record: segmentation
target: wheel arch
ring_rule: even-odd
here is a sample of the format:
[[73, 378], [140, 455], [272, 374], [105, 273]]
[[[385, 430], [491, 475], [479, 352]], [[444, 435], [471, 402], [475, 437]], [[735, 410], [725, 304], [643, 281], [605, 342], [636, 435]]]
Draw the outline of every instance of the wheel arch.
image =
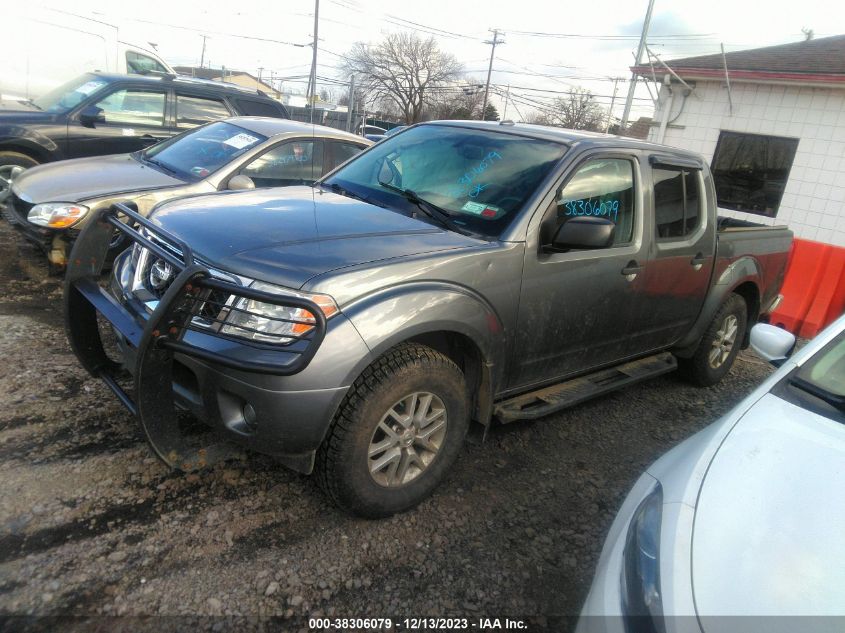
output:
[[710, 290], [698, 318], [686, 336], [672, 350], [675, 355], [681, 358], [690, 357], [695, 351], [708, 326], [719, 309], [731, 294], [737, 294], [745, 300], [747, 309], [747, 325], [742, 344], [743, 349], [748, 346], [751, 328], [759, 316], [761, 301], [760, 289], [762, 276], [759, 264], [753, 257], [742, 257], [726, 267]]

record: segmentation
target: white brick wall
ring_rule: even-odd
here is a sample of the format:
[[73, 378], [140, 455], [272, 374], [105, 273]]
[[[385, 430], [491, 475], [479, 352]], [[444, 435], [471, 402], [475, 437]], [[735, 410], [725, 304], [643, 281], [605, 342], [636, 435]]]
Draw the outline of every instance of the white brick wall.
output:
[[[664, 143], [701, 153], [709, 163], [712, 159], [721, 130], [799, 138], [799, 145], [776, 219], [722, 209], [721, 214], [768, 224], [787, 224], [795, 233], [796, 237], [823, 242], [845, 247], [845, 89], [834, 89], [742, 83], [732, 83], [733, 113], [729, 107], [727, 91], [722, 82], [698, 81], [694, 93], [687, 98], [682, 113], [673, 124], [682, 128], [667, 128]], [[669, 120], [677, 115], [681, 106], [680, 94], [677, 90]], [[660, 106], [653, 117], [657, 123], [662, 119], [663, 112]], [[659, 128], [652, 127], [649, 138], [656, 141]], [[665, 86], [660, 92], [660, 103], [664, 104], [667, 96]]]

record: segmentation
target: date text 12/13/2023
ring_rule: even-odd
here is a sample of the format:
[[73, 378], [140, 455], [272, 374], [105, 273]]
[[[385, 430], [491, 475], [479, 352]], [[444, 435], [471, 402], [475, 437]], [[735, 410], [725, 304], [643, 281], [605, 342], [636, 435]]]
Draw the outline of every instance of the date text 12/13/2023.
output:
[[448, 631], [467, 630], [490, 631], [502, 630], [525, 631], [529, 629], [528, 623], [521, 619], [490, 617], [464, 618], [463, 617], [451, 618], [424, 617], [419, 618], [309, 618], [308, 625], [310, 631], [347, 631], [360, 630], [397, 631]]

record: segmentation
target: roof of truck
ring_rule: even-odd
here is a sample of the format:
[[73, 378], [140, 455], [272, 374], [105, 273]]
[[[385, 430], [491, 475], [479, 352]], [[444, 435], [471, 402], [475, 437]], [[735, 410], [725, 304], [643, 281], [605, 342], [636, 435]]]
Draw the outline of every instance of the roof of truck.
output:
[[202, 79], [181, 75], [174, 75], [159, 73], [135, 74], [124, 74], [95, 71], [90, 73], [110, 82], [125, 80], [140, 81], [147, 81], [152, 84], [172, 82], [181, 84], [206, 88], [221, 92], [239, 93], [243, 95], [250, 95], [269, 99], [270, 97], [264, 93], [254, 89], [227, 82]]
[[516, 134], [533, 138], [563, 143], [572, 146], [577, 145], [581, 147], [588, 145], [611, 148], [625, 148], [700, 158], [699, 154], [678, 148], [659, 144], [633, 138], [580, 130], [575, 130], [542, 125], [519, 123], [514, 123], [510, 121], [496, 122], [447, 120], [449, 121], [434, 121], [429, 124], [454, 126]]

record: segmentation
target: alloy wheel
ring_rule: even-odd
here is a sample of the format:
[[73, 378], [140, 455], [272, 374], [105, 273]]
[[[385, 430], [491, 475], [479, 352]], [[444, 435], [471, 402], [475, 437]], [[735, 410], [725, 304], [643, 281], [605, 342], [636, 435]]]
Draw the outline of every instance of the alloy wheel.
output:
[[382, 417], [375, 429], [368, 448], [369, 472], [374, 481], [383, 487], [397, 487], [405, 485], [417, 478], [431, 465], [442, 447], [447, 428], [447, 412], [442, 400], [437, 395], [427, 392], [416, 392], [406, 396], [394, 404]]
[[726, 362], [732, 351], [735, 344], [739, 325], [737, 317], [732, 314], [726, 316], [720, 328], [717, 332], [712, 344], [708, 359], [711, 368], [716, 369], [720, 367]]

